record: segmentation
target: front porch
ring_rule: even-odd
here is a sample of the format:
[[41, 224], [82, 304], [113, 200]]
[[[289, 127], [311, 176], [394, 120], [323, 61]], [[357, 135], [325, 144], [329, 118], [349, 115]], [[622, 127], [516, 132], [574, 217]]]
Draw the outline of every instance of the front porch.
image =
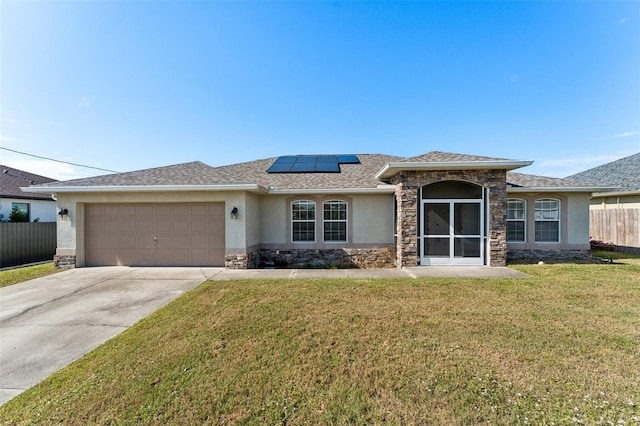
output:
[[506, 233], [506, 169], [484, 169], [480, 170], [437, 170], [401, 171], [391, 181], [397, 185], [396, 195], [397, 265], [401, 267], [436, 265], [467, 265], [501, 267], [506, 265], [507, 252]]

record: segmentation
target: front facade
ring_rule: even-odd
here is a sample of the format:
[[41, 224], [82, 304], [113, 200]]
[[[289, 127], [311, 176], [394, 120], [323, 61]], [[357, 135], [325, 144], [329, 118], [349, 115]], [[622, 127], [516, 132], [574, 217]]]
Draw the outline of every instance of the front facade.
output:
[[228, 268], [291, 267], [394, 267], [442, 265], [473, 265], [504, 266], [508, 259], [587, 256], [589, 252], [589, 196], [597, 187], [566, 180], [519, 174], [511, 171], [532, 162], [435, 152], [411, 158], [372, 154], [340, 156], [289, 156], [213, 168], [200, 162], [30, 187], [28, 191], [48, 191], [56, 195], [59, 209], [67, 214], [59, 215], [57, 261], [60, 267], [106, 265], [169, 265], [224, 266]]

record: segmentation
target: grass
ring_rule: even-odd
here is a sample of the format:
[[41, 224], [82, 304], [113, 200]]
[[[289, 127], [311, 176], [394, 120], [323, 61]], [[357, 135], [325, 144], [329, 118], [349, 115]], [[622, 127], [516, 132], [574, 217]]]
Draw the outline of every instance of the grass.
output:
[[532, 277], [518, 280], [257, 280], [206, 282], [64, 369], [0, 407], [0, 424], [240, 424], [244, 425], [371, 424], [411, 425], [416, 424], [636, 424], [640, 422], [640, 383], [638, 373], [640, 349], [640, 263], [573, 265], [567, 264], [516, 266]]
[[592, 257], [599, 259], [610, 261], [617, 263], [621, 263], [635, 265], [640, 265], [640, 255], [629, 254], [625, 253], [609, 251], [592, 251]]
[[53, 262], [41, 264], [35, 265], [0, 271], [0, 287], [4, 287], [32, 279], [52, 274], [61, 271], [54, 268]]

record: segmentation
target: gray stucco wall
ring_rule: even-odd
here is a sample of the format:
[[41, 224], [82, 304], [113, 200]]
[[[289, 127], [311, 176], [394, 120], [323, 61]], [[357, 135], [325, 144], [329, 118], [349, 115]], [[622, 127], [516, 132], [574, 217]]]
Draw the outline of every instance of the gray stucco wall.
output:
[[[348, 212], [350, 216], [350, 226], [349, 233], [351, 237], [350, 245], [341, 244], [342, 246], [357, 245], [393, 244], [393, 219], [394, 199], [392, 194], [348, 194], [350, 208]], [[299, 200], [306, 199], [315, 201], [317, 205], [318, 223], [321, 224], [321, 210], [323, 201], [340, 197], [341, 196], [321, 195], [301, 195], [297, 196], [285, 195], [266, 195], [260, 196], [260, 243], [266, 245], [278, 245], [292, 246], [291, 242], [287, 237], [291, 225], [288, 206], [293, 199]]]

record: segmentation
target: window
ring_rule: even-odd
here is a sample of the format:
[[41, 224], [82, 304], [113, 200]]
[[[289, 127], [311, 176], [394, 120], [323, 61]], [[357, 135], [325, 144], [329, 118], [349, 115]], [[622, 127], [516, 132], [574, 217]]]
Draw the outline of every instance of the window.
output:
[[526, 217], [526, 204], [525, 200], [517, 199], [509, 199], [507, 202], [507, 220], [506, 224], [507, 238], [507, 242], [524, 242], [526, 233], [525, 229]]
[[333, 200], [331, 201], [323, 202], [323, 216], [324, 238], [325, 242], [347, 242], [347, 204], [345, 201]]
[[535, 242], [560, 242], [560, 237], [559, 231], [560, 225], [560, 204], [559, 200], [551, 199], [539, 199], [535, 201]]
[[292, 241], [297, 242], [315, 242], [315, 212], [316, 206], [314, 202], [304, 200], [306, 201], [296, 201], [292, 202]]
[[22, 218], [19, 220], [15, 220], [14, 218], [14, 221], [21, 221], [29, 222], [30, 220], [30, 204], [28, 203], [21, 203], [13, 202], [12, 205], [12, 214], [15, 208], [20, 213], [18, 213]]

